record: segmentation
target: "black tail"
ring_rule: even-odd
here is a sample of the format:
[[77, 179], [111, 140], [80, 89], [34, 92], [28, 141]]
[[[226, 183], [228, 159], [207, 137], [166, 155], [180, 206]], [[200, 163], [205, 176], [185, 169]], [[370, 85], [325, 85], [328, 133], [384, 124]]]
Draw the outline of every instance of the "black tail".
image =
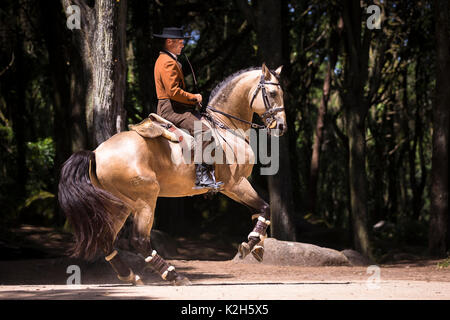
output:
[[88, 260], [94, 258], [99, 249], [107, 253], [111, 251], [116, 233], [115, 228], [115, 221], [120, 218], [126, 209], [125, 204], [119, 199], [107, 191], [97, 188], [91, 183], [89, 175], [89, 161], [94, 168], [95, 166], [95, 154], [91, 151], [80, 151], [75, 153], [63, 164], [58, 189], [58, 198], [59, 204], [66, 216], [73, 229], [76, 242], [71, 256], [84, 258]]

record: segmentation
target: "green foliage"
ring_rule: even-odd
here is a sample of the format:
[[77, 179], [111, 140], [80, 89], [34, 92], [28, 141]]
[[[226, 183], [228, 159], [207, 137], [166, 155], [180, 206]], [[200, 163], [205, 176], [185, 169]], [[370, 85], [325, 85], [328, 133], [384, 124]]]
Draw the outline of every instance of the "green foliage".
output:
[[449, 268], [450, 266], [450, 257], [447, 258], [437, 263], [437, 267], [438, 269], [442, 269]]
[[14, 178], [15, 168], [15, 157], [16, 147], [12, 144], [13, 138], [13, 132], [11, 127], [9, 126], [0, 125], [0, 146], [1, 150], [0, 155], [0, 202], [2, 206], [2, 215], [0, 215], [0, 222], [8, 221], [12, 219], [14, 214], [13, 208], [15, 208], [18, 199], [12, 191], [16, 190], [16, 182]]
[[37, 193], [41, 192], [41, 190], [49, 190], [54, 185], [56, 181], [53, 170], [54, 166], [55, 149], [52, 137], [47, 137], [49, 138], [40, 139], [36, 142], [28, 142], [27, 145], [28, 148], [27, 153], [27, 159], [26, 163], [29, 175], [29, 178], [27, 182], [27, 190], [29, 194], [33, 196]]

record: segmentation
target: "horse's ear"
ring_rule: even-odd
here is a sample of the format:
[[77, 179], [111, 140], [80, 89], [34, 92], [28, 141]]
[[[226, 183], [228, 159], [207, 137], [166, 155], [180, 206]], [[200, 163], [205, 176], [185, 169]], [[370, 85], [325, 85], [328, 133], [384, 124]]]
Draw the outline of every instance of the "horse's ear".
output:
[[283, 68], [283, 65], [279, 66], [275, 71], [275, 72], [279, 78], [281, 72]]
[[264, 78], [266, 79], [270, 79], [271, 75], [269, 68], [268, 69], [266, 65], [263, 61], [262, 68], [262, 73], [264, 74]]

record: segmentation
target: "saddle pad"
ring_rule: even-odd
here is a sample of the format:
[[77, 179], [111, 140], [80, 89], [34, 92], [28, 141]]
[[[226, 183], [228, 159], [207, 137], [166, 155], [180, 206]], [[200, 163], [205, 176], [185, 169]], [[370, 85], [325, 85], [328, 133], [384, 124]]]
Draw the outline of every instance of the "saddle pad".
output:
[[138, 132], [142, 136], [148, 138], [153, 138], [157, 137], [162, 136], [170, 141], [180, 143], [182, 148], [186, 148], [186, 150], [192, 150], [195, 143], [194, 139], [191, 135], [184, 131], [178, 128], [171, 122], [152, 112], [149, 116], [140, 123], [136, 125], [129, 125], [129, 129]]
[[171, 132], [162, 126], [160, 123], [153, 121], [149, 118], [147, 118], [135, 125], [131, 124], [128, 126], [130, 130], [136, 131], [137, 133], [146, 138], [155, 138], [161, 136], [171, 141], [176, 142], [180, 141], [175, 133]]
[[185, 131], [182, 130], [177, 127], [171, 122], [160, 116], [154, 113], [152, 113], [147, 117], [157, 123], [162, 127], [164, 128], [177, 137], [177, 141], [180, 142], [186, 141], [190, 146], [193, 143], [194, 139], [190, 134]]

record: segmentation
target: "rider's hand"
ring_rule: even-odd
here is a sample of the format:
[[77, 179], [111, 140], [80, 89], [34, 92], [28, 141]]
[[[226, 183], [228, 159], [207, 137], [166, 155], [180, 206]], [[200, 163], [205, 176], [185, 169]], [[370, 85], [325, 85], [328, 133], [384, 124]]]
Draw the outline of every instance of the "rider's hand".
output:
[[197, 100], [195, 100], [199, 103], [203, 102], [202, 101], [202, 97], [201, 94], [195, 94], [195, 96]]

